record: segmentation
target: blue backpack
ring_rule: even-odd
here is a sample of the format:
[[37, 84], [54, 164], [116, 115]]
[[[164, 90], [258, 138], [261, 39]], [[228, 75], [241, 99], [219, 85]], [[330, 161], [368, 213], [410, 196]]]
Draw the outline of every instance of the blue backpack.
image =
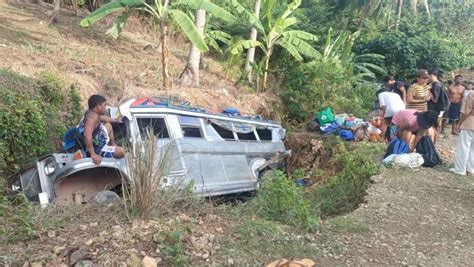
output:
[[388, 157], [389, 155], [396, 154], [405, 154], [409, 152], [409, 147], [407, 143], [403, 140], [398, 138], [391, 141], [388, 147], [385, 155], [384, 158]]
[[84, 138], [76, 127], [70, 129], [65, 133], [62, 144], [63, 146], [63, 151], [69, 153], [71, 153], [79, 149], [84, 149], [85, 147]]

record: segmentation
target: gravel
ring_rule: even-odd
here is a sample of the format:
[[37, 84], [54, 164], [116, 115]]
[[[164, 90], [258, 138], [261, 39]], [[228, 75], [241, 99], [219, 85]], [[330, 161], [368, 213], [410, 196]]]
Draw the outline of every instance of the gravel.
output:
[[422, 168], [414, 171], [388, 169], [384, 170], [381, 175], [374, 177], [374, 183], [369, 190], [366, 199], [366, 203], [350, 214], [346, 215], [347, 219], [364, 222], [370, 230], [363, 233], [343, 233], [334, 235], [332, 250], [321, 259], [322, 265], [398, 265], [407, 266], [412, 265], [425, 266], [472, 266], [474, 262], [474, 177], [460, 176], [454, 175], [448, 172], [449, 164], [452, 160], [456, 139], [450, 135], [441, 140], [437, 147], [445, 163], [437, 168]]

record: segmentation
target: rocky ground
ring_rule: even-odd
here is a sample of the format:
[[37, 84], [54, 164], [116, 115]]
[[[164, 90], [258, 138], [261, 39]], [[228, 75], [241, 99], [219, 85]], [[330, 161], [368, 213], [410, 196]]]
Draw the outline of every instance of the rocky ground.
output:
[[338, 245], [328, 250], [323, 259], [331, 265], [411, 265], [444, 266], [471, 266], [474, 262], [474, 177], [466, 177], [450, 174], [448, 170], [453, 157], [456, 141], [455, 137], [448, 135], [438, 144], [438, 149], [445, 162], [442, 166], [433, 169], [427, 168], [412, 171], [387, 169], [380, 175], [374, 178], [374, 184], [369, 190], [366, 203], [350, 214], [343, 216], [343, 220], [357, 222], [361, 231], [350, 231], [335, 235], [333, 242]]

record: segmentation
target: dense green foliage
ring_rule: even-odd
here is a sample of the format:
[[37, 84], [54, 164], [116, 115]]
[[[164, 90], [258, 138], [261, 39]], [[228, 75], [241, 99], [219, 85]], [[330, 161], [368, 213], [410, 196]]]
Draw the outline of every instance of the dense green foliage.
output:
[[280, 171], [276, 171], [264, 181], [262, 187], [254, 201], [257, 213], [270, 220], [274, 220], [286, 224], [306, 229], [314, 229], [319, 224], [317, 219], [311, 210], [310, 205], [304, 197], [304, 193], [302, 189], [297, 186], [292, 180], [288, 178]]
[[324, 175], [328, 177], [326, 182], [322, 186], [307, 194], [310, 201], [313, 205], [314, 211], [324, 217], [350, 211], [354, 209], [361, 203], [371, 182], [371, 177], [379, 172], [379, 165], [376, 158], [382, 153], [380, 147], [365, 144], [361, 145], [352, 145], [346, 144], [338, 139], [329, 140], [325, 143], [326, 149], [332, 150], [333, 157], [331, 159], [331, 164], [334, 169], [326, 171]]
[[[364, 143], [352, 144], [347, 143], [336, 137], [324, 139], [324, 151], [330, 156], [330, 162], [322, 166], [318, 166], [306, 173], [302, 170], [297, 170], [288, 177], [281, 172], [277, 171], [263, 177], [263, 186], [258, 190], [255, 199], [242, 205], [243, 209], [238, 211], [242, 213], [257, 214], [262, 218], [307, 231], [318, 229], [320, 217], [324, 218], [351, 211], [363, 202], [367, 190], [371, 182], [371, 177], [379, 173], [380, 169], [378, 161], [383, 149], [378, 145]], [[305, 189], [296, 184], [294, 179], [302, 177], [324, 177], [317, 184]]]
[[52, 73], [46, 72], [40, 73], [37, 80], [16, 74], [6, 69], [0, 69], [0, 159], [0, 175], [7, 177], [20, 168], [27, 162], [35, 157], [61, 148], [62, 135], [68, 127], [77, 124], [81, 111], [81, 100], [75, 87], [66, 88], [63, 82]]

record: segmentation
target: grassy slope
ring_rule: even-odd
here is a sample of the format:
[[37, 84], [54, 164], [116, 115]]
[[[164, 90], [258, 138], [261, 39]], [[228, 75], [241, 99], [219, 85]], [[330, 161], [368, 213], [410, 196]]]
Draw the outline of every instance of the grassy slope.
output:
[[[0, 0], [0, 67], [5, 67], [25, 75], [33, 77], [39, 72], [46, 69], [55, 72], [68, 83], [77, 83], [83, 100], [93, 93], [101, 93], [108, 97], [111, 103], [115, 104], [128, 98], [155, 95], [163, 95], [165, 92], [159, 90], [161, 83], [161, 71], [160, 54], [156, 46], [158, 35], [137, 18], [132, 18], [123, 35], [117, 41], [105, 36], [105, 29], [111, 19], [105, 20], [102, 24], [83, 29], [79, 25], [80, 18], [62, 9], [59, 25], [48, 25], [50, 8], [46, 6], [35, 4], [8, 5], [4, 0]], [[233, 81], [225, 75], [223, 67], [214, 60], [206, 58], [206, 69], [201, 72], [201, 85], [198, 89], [175, 84], [168, 94], [185, 98], [195, 105], [216, 109], [232, 106], [240, 109], [245, 113], [260, 113], [269, 116], [272, 112], [272, 104], [266, 104], [270, 96], [251, 93], [243, 93], [241, 89], [235, 87]], [[169, 48], [171, 53], [169, 63], [171, 76], [176, 79], [184, 67], [189, 45], [180, 36], [170, 38]]]

